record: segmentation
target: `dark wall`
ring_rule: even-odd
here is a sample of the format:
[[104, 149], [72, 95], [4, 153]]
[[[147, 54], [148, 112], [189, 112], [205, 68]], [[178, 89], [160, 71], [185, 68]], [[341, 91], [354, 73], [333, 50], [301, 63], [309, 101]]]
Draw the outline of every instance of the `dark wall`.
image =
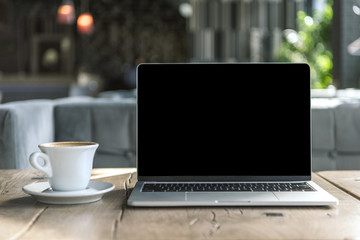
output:
[[[133, 65], [138, 57], [142, 57], [147, 62], [182, 62], [187, 61], [187, 48], [186, 25], [185, 19], [179, 15], [177, 1], [163, 0], [150, 1], [146, 0], [92, 0], [86, 1], [74, 0], [75, 10], [77, 16], [84, 11], [90, 11], [94, 18], [94, 32], [90, 35], [79, 35], [76, 30], [76, 23], [67, 26], [58, 24], [56, 20], [57, 9], [62, 1], [58, 0], [0, 0], [0, 73], [14, 73], [37, 74], [49, 73], [54, 74], [69, 74], [76, 75], [80, 70], [98, 74], [103, 78], [108, 88], [119, 88], [122, 84], [124, 72]], [[47, 47], [58, 51], [59, 61], [51, 65], [42, 65]], [[63, 50], [64, 41], [67, 45], [67, 49]]]
[[80, 59], [78, 64], [90, 71], [102, 74], [109, 82], [118, 83], [127, 69], [135, 64], [136, 59], [140, 57], [147, 62], [182, 62], [187, 61], [187, 42], [186, 23], [184, 18], [180, 16], [177, 6], [168, 1], [162, 0], [151, 1], [145, 0], [113, 0], [99, 1], [95, 0], [91, 1], [90, 10], [94, 17], [95, 25], [95, 30], [93, 35], [89, 36], [78, 36], [78, 47]]

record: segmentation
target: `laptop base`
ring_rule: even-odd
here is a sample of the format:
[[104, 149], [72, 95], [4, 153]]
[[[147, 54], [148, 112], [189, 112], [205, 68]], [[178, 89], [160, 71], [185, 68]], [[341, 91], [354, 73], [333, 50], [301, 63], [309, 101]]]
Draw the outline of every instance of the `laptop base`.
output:
[[317, 191], [311, 192], [140, 192], [144, 182], [141, 181], [136, 183], [135, 187], [128, 200], [128, 206], [147, 207], [170, 207], [193, 206], [321, 206], [336, 205], [338, 204], [338, 200], [311, 181], [307, 182]]

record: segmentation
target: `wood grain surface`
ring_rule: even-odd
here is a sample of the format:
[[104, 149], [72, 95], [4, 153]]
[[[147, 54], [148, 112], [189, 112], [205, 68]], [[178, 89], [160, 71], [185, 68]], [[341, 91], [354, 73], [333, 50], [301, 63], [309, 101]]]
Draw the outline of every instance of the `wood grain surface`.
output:
[[[127, 198], [136, 181], [136, 174], [135, 169], [94, 169], [92, 179], [98, 181], [112, 182], [116, 186], [114, 190], [104, 195], [103, 199], [94, 203], [75, 205], [55, 205], [39, 203], [33, 198], [22, 191], [23, 186], [33, 182], [46, 181], [43, 174], [36, 170], [0, 170], [0, 239], [343, 239], [360, 239], [360, 201], [353, 194], [349, 194], [326, 180], [323, 173], [313, 174], [313, 180], [340, 200], [339, 206], [323, 207], [217, 207], [135, 208], [126, 205]], [[360, 175], [360, 172], [349, 172], [349, 176]], [[346, 171], [341, 176], [346, 177]], [[335, 181], [338, 176], [333, 175]]]
[[318, 172], [317, 174], [336, 186], [360, 200], [360, 171], [321, 171], [323, 172]]

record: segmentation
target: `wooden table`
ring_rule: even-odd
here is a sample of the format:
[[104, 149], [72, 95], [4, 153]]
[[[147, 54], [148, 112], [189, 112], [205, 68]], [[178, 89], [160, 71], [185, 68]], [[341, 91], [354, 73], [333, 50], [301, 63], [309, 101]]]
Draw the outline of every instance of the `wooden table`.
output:
[[343, 240], [360, 239], [360, 181], [360, 171], [322, 172], [313, 175], [313, 180], [340, 200], [339, 206], [323, 207], [198, 207], [174, 208], [134, 208], [126, 205], [127, 198], [136, 181], [136, 174], [135, 169], [94, 169], [92, 180], [110, 182], [116, 185], [115, 189], [104, 196], [102, 200], [93, 203], [77, 205], [53, 205], [40, 203], [22, 191], [23, 186], [33, 182], [46, 181], [43, 174], [36, 170], [0, 170], [0, 239], [136, 239], [255, 239], [339, 239]]

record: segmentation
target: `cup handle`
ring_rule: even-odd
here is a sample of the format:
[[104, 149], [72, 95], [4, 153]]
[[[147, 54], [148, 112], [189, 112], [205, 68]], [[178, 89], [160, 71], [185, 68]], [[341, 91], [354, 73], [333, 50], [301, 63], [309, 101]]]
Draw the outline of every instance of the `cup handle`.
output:
[[[35, 152], [30, 155], [30, 159], [29, 160], [31, 165], [35, 168], [41, 171], [43, 171], [50, 179], [52, 176], [52, 170], [49, 157], [48, 155], [42, 152]], [[44, 161], [44, 165], [41, 165], [39, 162], [40, 157]]]

